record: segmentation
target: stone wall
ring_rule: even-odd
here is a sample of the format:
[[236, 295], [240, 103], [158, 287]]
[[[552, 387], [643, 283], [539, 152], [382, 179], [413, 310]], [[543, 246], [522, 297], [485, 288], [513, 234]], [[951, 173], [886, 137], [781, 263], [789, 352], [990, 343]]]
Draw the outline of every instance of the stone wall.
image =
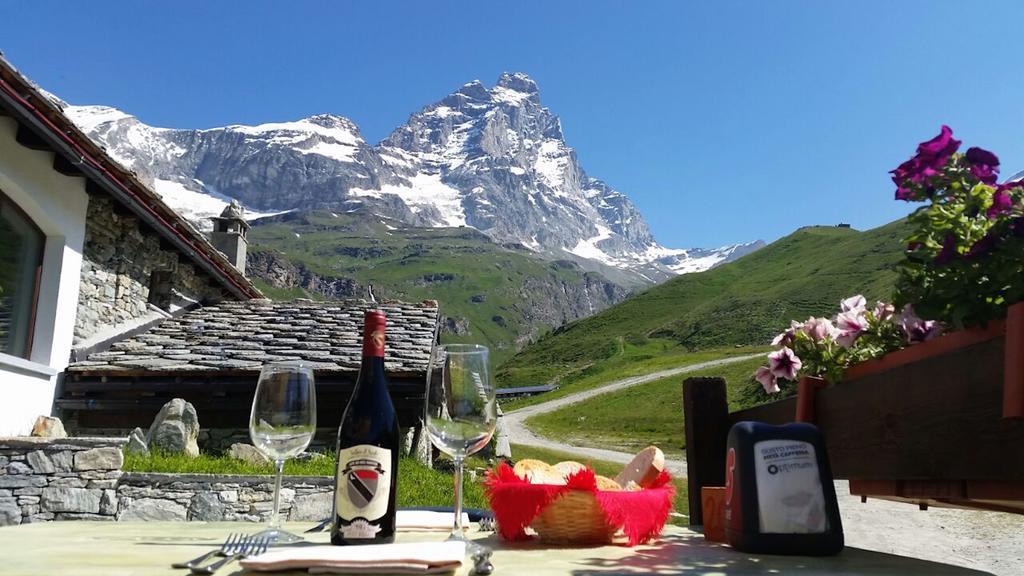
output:
[[75, 329], [76, 344], [115, 326], [150, 315], [150, 291], [153, 286], [161, 295], [154, 304], [165, 310], [194, 301], [215, 301], [221, 298], [221, 289], [208, 286], [206, 276], [200, 274], [175, 251], [161, 249], [159, 237], [154, 232], [143, 233], [135, 217], [117, 213], [110, 198], [94, 195], [89, 200], [81, 274], [81, 283]]
[[[117, 490], [119, 510], [117, 520], [210, 521], [266, 521], [271, 514], [273, 502], [273, 478], [247, 476], [126, 473], [121, 477]], [[285, 520], [320, 521], [330, 515], [334, 481], [332, 477], [306, 477], [284, 476], [281, 496], [281, 516]]]
[[[124, 439], [107, 438], [0, 438], [0, 526], [55, 520], [115, 520], [138, 521], [154, 520], [239, 521], [265, 522], [271, 513], [273, 500], [273, 478], [268, 476], [250, 476], [167, 474], [122, 472]], [[280, 513], [287, 520], [318, 521], [330, 515], [334, 478], [330, 477], [307, 477], [285, 476], [283, 482]]]
[[0, 526], [54, 520], [114, 520], [118, 509], [116, 490], [121, 473], [123, 439], [99, 438], [0, 438]]

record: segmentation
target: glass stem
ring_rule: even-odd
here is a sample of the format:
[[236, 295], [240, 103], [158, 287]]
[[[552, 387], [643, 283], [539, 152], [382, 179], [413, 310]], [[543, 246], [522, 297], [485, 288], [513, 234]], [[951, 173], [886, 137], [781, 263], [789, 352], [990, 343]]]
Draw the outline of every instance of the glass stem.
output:
[[275, 460], [275, 464], [276, 472], [274, 490], [273, 508], [270, 520], [270, 528], [275, 530], [280, 529], [281, 522], [279, 514], [280, 504], [280, 496], [282, 485], [282, 478], [283, 474], [284, 460]]
[[455, 457], [454, 462], [455, 468], [453, 477], [454, 481], [454, 522], [451, 538], [465, 539], [462, 522], [463, 496], [463, 476], [464, 458], [460, 457]]

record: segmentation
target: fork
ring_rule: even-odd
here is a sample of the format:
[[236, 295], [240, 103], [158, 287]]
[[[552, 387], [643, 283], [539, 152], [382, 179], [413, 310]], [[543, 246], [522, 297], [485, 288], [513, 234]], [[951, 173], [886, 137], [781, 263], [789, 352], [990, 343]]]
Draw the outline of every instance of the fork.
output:
[[266, 550], [270, 543], [270, 537], [259, 537], [245, 536], [240, 549], [220, 560], [209, 565], [200, 567], [194, 566], [190, 568], [192, 574], [212, 575], [219, 569], [225, 565], [235, 560], [250, 556], [261, 554]]
[[220, 547], [205, 553], [198, 557], [186, 562], [182, 562], [171, 564], [175, 568], [192, 568], [201, 564], [214, 555], [226, 556], [237, 553], [243, 543], [247, 537], [241, 533], [231, 533]]

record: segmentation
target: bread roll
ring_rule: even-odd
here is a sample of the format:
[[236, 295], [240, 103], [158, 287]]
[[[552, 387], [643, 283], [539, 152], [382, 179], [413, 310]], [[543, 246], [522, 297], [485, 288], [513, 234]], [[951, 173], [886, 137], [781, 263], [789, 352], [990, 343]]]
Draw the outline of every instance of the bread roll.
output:
[[663, 452], [655, 446], [649, 446], [637, 454], [633, 459], [615, 479], [621, 485], [628, 485], [631, 481], [643, 488], [650, 487], [664, 469], [665, 465], [665, 460]]
[[607, 491], [622, 491], [622, 486], [618, 482], [605, 476], [597, 475], [595, 477], [598, 490]]
[[565, 478], [567, 479], [569, 476], [587, 468], [585, 465], [574, 461], [563, 461], [554, 465], [553, 468]]
[[561, 474], [547, 463], [538, 460], [530, 459], [525, 459], [516, 463], [513, 470], [516, 475], [525, 479], [532, 484], [545, 484], [564, 485], [565, 481]]

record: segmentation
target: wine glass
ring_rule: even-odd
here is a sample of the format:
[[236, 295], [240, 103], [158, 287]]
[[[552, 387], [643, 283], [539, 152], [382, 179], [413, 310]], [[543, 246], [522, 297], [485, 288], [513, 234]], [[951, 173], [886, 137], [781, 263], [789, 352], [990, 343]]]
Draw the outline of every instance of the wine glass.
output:
[[487, 444], [494, 432], [497, 419], [496, 413], [495, 390], [491, 381], [488, 363], [488, 349], [484, 346], [468, 344], [451, 344], [434, 347], [427, 376], [427, 408], [425, 421], [430, 440], [438, 449], [452, 457], [455, 465], [454, 485], [455, 489], [454, 524], [449, 540], [466, 540], [462, 524], [462, 482], [464, 461], [467, 456], [477, 452]]
[[266, 364], [262, 368], [253, 401], [250, 422], [250, 435], [255, 447], [275, 463], [276, 473], [274, 492], [273, 509], [268, 528], [256, 535], [269, 538], [272, 543], [289, 543], [304, 540], [301, 536], [282, 530], [279, 512], [280, 498], [284, 461], [301, 453], [309, 444], [316, 430], [316, 396], [313, 372], [310, 366], [300, 361], [286, 361]]

